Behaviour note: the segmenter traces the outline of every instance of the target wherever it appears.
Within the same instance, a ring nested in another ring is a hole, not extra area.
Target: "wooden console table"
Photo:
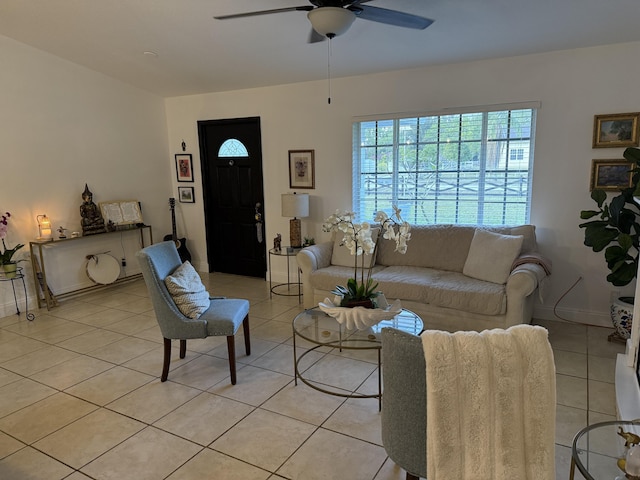
[[[79,241],[103,236],[132,231],[138,231],[142,247],[153,244],[151,225],[142,225],[124,229],[120,229],[104,233],[84,236],[53,240],[36,240],[29,242],[30,250],[36,296],[39,308],[46,306],[47,310],[57,305],[57,298],[63,298],[107,286],[98,284],[74,290],[61,294],[55,295],[50,290],[47,283],[47,276],[43,252],[50,248],[55,247],[63,243],[73,241]],[[131,275],[119,278],[111,285],[141,277],[141,273]],[[148,243],[144,240],[148,236]],[[37,249],[37,257],[35,253]]]

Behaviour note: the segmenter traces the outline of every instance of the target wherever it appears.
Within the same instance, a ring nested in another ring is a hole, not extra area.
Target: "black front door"
[[[209,272],[213,271],[265,278],[266,272],[266,252],[263,221],[264,203],[261,145],[260,119],[256,117],[239,119],[199,121],[198,125],[202,171],[204,204]]]

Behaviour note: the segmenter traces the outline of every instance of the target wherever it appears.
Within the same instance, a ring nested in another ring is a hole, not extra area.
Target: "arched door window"
[[[236,139],[227,139],[221,146],[218,153],[218,157],[249,157],[248,152],[246,148],[243,143]]]

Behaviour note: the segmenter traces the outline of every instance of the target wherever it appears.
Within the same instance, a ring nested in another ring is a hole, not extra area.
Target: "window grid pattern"
[[[218,157],[248,157],[249,155],[247,149],[244,144],[240,141],[236,139],[227,139],[221,146],[218,153]]]
[[[377,210],[390,211],[393,204],[401,208],[405,219],[414,224],[462,224],[503,225],[527,223],[529,219],[531,182],[533,158],[533,135],[536,109],[487,111],[359,122],[354,124],[354,173],[353,206],[361,219],[371,219]]]

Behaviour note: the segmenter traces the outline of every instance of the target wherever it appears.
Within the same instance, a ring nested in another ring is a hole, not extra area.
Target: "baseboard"
[[[12,300],[5,302],[7,303],[0,304],[0,318],[12,316],[16,315],[18,309],[21,317],[26,319],[25,301],[24,297],[18,297],[17,299],[18,305]],[[35,313],[38,309],[36,299],[29,297],[28,302],[28,313]]]
[[[535,305],[533,311],[533,317],[537,319],[567,321],[576,323],[594,325],[604,327],[612,327],[611,318],[609,312],[591,312],[577,309],[561,308],[557,308],[555,313],[553,307],[547,306]]]

